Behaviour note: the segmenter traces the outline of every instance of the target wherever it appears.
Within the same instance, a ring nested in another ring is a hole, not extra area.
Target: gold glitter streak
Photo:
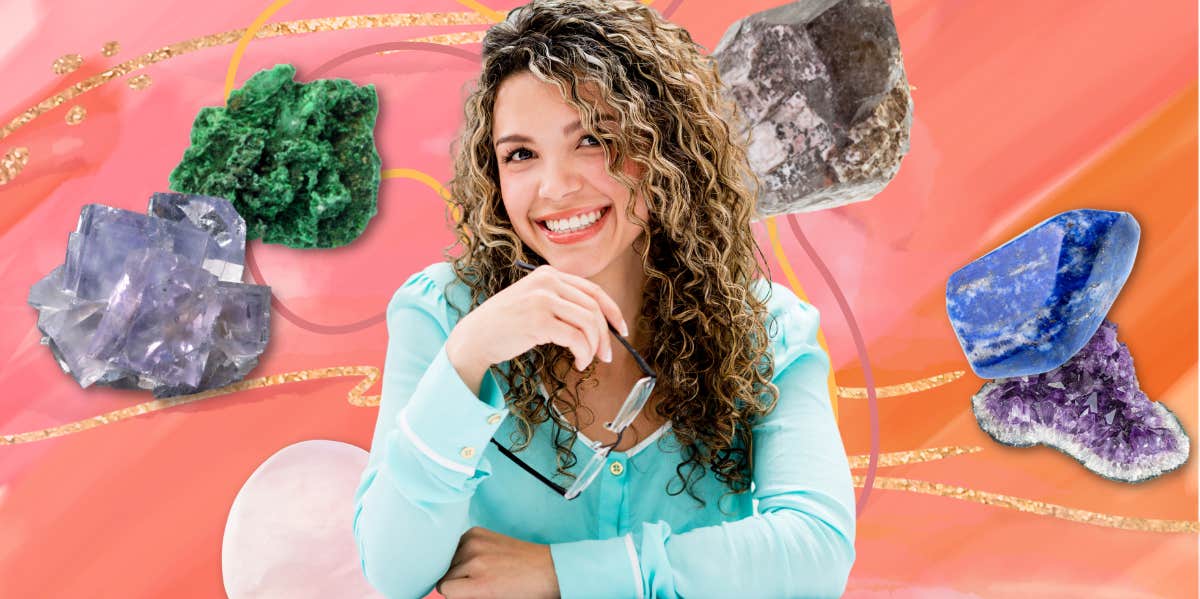
[[[1079,523],[1145,532],[1174,533],[1200,533],[1200,521],[1146,519],[1098,513],[1027,499],[928,481],[886,477],[876,477],[873,488],[906,491],[939,496],[979,503],[985,505],[1058,518]],[[854,485],[861,488],[865,483],[865,476],[854,475]]]
[[[918,380],[890,386],[876,387],[876,394],[878,398],[895,397],[924,391],[944,385],[954,381],[965,375],[965,371],[960,370],[941,374]],[[846,399],[864,399],[868,398],[867,389],[863,387],[838,387],[838,397]]]
[[[77,105],[70,108],[65,116],[65,124],[73,126],[81,123],[86,119],[87,111],[81,106]]]
[[[20,128],[46,112],[50,111],[79,96],[120,77],[177,56],[209,48],[235,44],[247,29],[239,29],[191,39],[166,46],[116,65],[99,74],[79,82],[59,93],[44,99],[34,106],[25,110],[0,130],[0,139],[4,139]],[[256,34],[256,38],[276,37],[327,31],[376,28],[411,27],[451,25],[485,25],[491,23],[475,12],[455,13],[403,13],[310,19],[270,24],[266,25]]]
[[[984,448],[976,446],[949,446],[945,447],[886,453],[880,455],[877,463],[878,467],[887,467],[934,461],[954,456],[980,452]],[[869,455],[848,456],[850,468],[855,469],[867,468],[869,464]]]
[[[120,52],[120,46],[119,42],[115,41],[110,41],[105,43],[102,49],[102,54],[106,57],[110,57],[114,56]]]
[[[4,185],[11,181],[21,172],[28,162],[29,154],[28,148],[22,147],[18,147],[9,150],[0,161],[0,185]]]
[[[449,34],[445,34],[416,38],[408,41],[435,43],[447,45],[462,45],[482,42],[482,40],[486,32],[484,31],[478,31],[476,32],[464,32]]]
[[[56,59],[52,64],[53,72],[58,75],[66,75],[78,69],[83,64],[83,59],[81,55],[77,54],[66,54]]]
[[[153,82],[152,78],[146,74],[141,74],[128,79],[128,85],[131,89],[138,90],[143,90],[149,87]]]
[[[371,387],[380,376],[379,368],[370,366],[345,366],[322,368],[278,374],[240,382],[224,387],[189,395],[150,401],[71,423],[36,431],[0,436],[0,445],[9,445],[33,442],[76,433],[149,413],[163,410],[201,400],[248,390],[310,380],[356,376],[364,378],[347,394],[348,403],[358,407],[370,407],[379,405],[379,396],[364,396],[365,391]]]

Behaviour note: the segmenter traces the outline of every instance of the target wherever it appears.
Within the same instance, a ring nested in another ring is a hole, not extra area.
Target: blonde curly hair
[[[632,248],[641,255],[646,279],[637,328],[652,332],[638,350],[658,373],[653,406],[659,418],[670,419],[683,456],[667,492],[675,496],[685,490],[703,505],[693,488],[708,468],[734,495],[749,490],[752,471],[752,426],[778,400],[766,326],[766,298],[754,297],[752,283],[763,272],[754,254],[762,255],[750,229],[758,183],[746,159],[746,141],[735,135],[742,117],[733,103],[723,98],[715,60],[702,55],[688,32],[637,1],[626,0],[536,0],[515,10],[485,33],[481,78],[465,100],[465,122],[455,150],[454,175],[449,185],[456,241],[444,252],[459,278],[471,289],[471,306],[455,308],[461,316],[523,276],[514,261],[546,262],[529,254],[512,226],[501,199],[496,157],[492,141],[492,112],[499,87],[507,76],[524,71],[557,86],[564,100],[578,111],[586,131],[594,133],[604,147],[607,171],[633,194],[644,193],[650,216],[647,223],[633,214],[634,201],[627,204],[627,217],[645,231]],[[595,366],[589,366],[570,395],[564,393],[570,361],[568,349],[547,343],[513,359],[508,374],[494,364],[493,375],[507,380],[509,413],[517,418],[516,451],[527,447],[536,425],[552,419],[559,472],[572,477],[574,435],[563,417],[579,410],[579,385],[591,379]],[[568,408],[561,417],[540,397],[536,386],[540,374],[551,397],[566,397]],[[597,103],[612,107],[620,125],[605,129]],[[631,180],[618,166],[627,158],[642,167],[640,180]],[[449,251],[461,244],[465,251],[455,259]]]

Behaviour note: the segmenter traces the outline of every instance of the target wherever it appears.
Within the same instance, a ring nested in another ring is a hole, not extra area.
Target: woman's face
[[[611,269],[609,276],[641,271],[641,259],[631,247],[643,230],[629,220],[625,214],[628,203],[634,200],[622,184],[605,171],[606,157],[599,138],[582,129],[578,112],[561,98],[558,88],[525,71],[508,76],[497,89],[492,137],[497,160],[502,200],[516,232],[526,245],[559,270],[589,278]],[[650,219],[644,198],[639,193],[633,212],[644,221]],[[641,173],[631,161],[623,162],[624,172],[637,180]]]

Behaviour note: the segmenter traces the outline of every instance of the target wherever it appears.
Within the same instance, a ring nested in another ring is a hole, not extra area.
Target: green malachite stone
[[[346,79],[323,79],[301,84],[294,81],[295,68],[287,63],[254,74],[242,87],[232,92],[225,107],[202,107],[192,126],[190,146],[169,178],[172,191],[228,198],[247,223],[247,238],[299,248],[331,248],[345,245],[357,238],[377,211],[381,161],[374,142],[373,131],[379,109],[374,85],[359,86]]]

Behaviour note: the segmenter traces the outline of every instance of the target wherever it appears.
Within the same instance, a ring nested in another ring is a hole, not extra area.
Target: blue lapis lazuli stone
[[[953,273],[946,287],[947,310],[951,324],[974,372],[982,378],[1000,378],[1040,374],[1062,365],[1085,345],[1101,324],[1131,271],[1140,238],[1140,226],[1130,213],[1080,208],[1055,215]]]

